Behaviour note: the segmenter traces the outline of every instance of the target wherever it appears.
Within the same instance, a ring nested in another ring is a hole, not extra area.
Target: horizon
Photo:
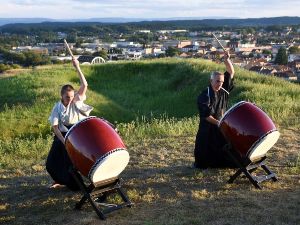
[[[4,0],[0,0],[1,5],[0,12],[1,18],[8,19],[32,19],[37,18],[59,20],[84,20],[102,18],[125,18],[138,19],[142,18],[148,20],[154,19],[191,18],[233,18],[242,19],[261,18],[280,17],[284,16],[293,17],[299,15],[300,1],[294,0],[278,1],[280,0],[268,0],[263,2],[258,0],[245,0],[242,2],[239,0],[217,0],[213,2],[209,2],[205,0],[172,0],[168,1],[162,0],[146,0],[142,2],[135,0],[106,0],[99,2],[95,0],[88,0],[83,2],[79,0],[50,0],[46,2],[42,0],[14,0],[10,1]]]
[[[33,17],[29,18],[17,17],[6,18],[0,17],[0,27],[4,25],[11,24],[17,24],[15,23],[23,24],[27,24],[50,23],[62,23],[60,22],[67,23],[99,23],[108,24],[112,23],[119,24],[146,22],[160,22],[183,21],[191,21],[214,20],[253,20],[269,19],[284,18],[300,18],[299,16],[283,16],[279,17],[271,17],[249,18],[225,17],[182,17],[160,18],[139,18],[123,17],[119,17],[85,18],[61,19]]]
[[[123,16],[115,17],[93,17],[85,18],[81,17],[67,18],[61,18],[41,17],[0,17],[0,19],[41,19],[60,20],[83,20],[102,19],[145,19],[149,20],[164,19],[166,20],[171,19],[169,20],[178,19],[184,19],[182,20],[189,19],[203,20],[210,19],[217,19],[215,20],[222,19],[258,19],[269,18],[288,17],[296,17],[300,18],[299,14],[298,16],[282,15],[284,16],[280,16],[260,17],[222,17],[218,16],[202,17],[155,17],[121,17]]]

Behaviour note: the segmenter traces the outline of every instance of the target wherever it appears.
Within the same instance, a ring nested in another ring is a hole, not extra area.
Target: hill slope
[[[95,107],[93,115],[103,117],[113,122],[129,122],[141,117],[146,118],[174,117],[178,119],[197,116],[196,99],[201,90],[208,85],[208,78],[211,71],[216,70],[224,71],[224,67],[208,61],[198,60],[187,60],[165,59],[160,60],[133,62],[123,62],[83,68],[89,84],[87,103]],[[0,128],[4,131],[0,134],[0,138],[9,138],[21,135],[29,135],[50,134],[47,119],[55,102],[59,100],[60,87],[66,83],[70,83],[77,87],[79,82],[75,72],[70,66],[54,66],[28,71],[13,77],[2,77],[0,85],[1,90],[0,97],[0,114],[2,122]],[[298,125],[300,108],[299,102],[300,96],[300,86],[280,79],[268,77],[241,70],[236,70],[236,87],[231,95],[230,101],[231,105],[241,100],[249,100],[255,103],[268,113],[278,125]]]
[[[299,220],[299,167],[299,137],[300,89],[299,85],[241,70],[236,70],[236,87],[231,96],[230,104],[249,99],[266,111],[280,128],[281,136],[278,142],[268,154],[268,163],[279,177],[279,182],[265,182],[261,191],[256,190],[246,179],[239,178],[233,185],[225,183],[234,172],[230,169],[193,170],[189,166],[193,161],[194,140],[198,125],[196,98],[200,91],[207,86],[209,74],[213,70],[224,70],[223,66],[207,61],[195,60],[164,59],[160,60],[133,62],[122,62],[83,68],[89,84],[88,98],[87,103],[95,107],[93,115],[102,116],[111,121],[116,121],[121,135],[127,146],[131,158],[128,166],[122,175],[126,183],[125,188],[130,198],[135,204],[135,208],[121,210],[109,216],[108,221],[100,221],[104,224],[142,224],[146,225],[163,224],[177,225],[190,224],[235,224],[239,225],[262,224],[296,224]],[[55,66],[38,68],[9,77],[0,77],[0,109],[1,127],[0,140],[0,222],[11,224],[100,224],[91,206],[75,212],[72,207],[79,199],[79,195],[65,190],[50,190],[46,187],[51,181],[45,170],[44,164],[52,142],[51,132],[47,119],[55,102],[59,100],[59,91],[62,84],[71,83],[78,88],[78,79],[72,66]]]

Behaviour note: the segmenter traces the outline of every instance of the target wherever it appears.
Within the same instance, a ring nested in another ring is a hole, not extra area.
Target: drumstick
[[[68,51],[72,58],[74,58],[74,56],[66,40],[64,38],[64,42],[66,46]]]
[[[224,52],[226,52],[226,50],[220,42],[214,33],[212,32],[213,37],[217,40],[218,44],[220,45]]]

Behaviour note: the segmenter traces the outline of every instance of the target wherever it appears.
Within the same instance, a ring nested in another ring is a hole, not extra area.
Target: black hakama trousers
[[[195,166],[198,168],[222,168],[226,167],[233,168],[237,166],[230,157],[227,151],[224,150],[224,147],[227,143],[224,137],[220,131],[217,125],[214,125],[207,122],[203,122],[205,123],[199,125],[199,129],[197,133],[195,144],[194,154],[195,158]]]
[[[69,172],[71,167],[73,166],[66,149],[63,143],[55,136],[49,153],[46,162],[46,169],[54,181],[60,184],[66,185],[68,188],[74,191],[79,190],[79,187],[70,172]],[[62,133],[64,137],[66,133]]]

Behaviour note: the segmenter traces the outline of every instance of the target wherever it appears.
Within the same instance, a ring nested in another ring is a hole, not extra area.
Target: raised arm
[[[73,65],[77,72],[80,80],[80,87],[78,91],[79,92],[77,92],[80,97],[85,96],[85,94],[87,90],[88,84],[83,73],[82,72],[80,68],[78,60],[74,57],[72,59]]]
[[[234,68],[230,59],[230,55],[228,51],[225,51],[224,59],[225,67],[226,65],[226,70],[231,76],[231,78],[233,78],[235,70],[234,72]]]

